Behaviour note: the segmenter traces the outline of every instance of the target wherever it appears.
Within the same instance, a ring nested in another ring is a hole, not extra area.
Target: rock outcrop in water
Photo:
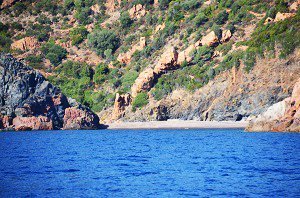
[[[249,123],[249,125],[246,130],[249,131],[281,131],[300,132],[300,78],[294,88],[291,97],[287,98],[284,100],[269,107],[267,111],[263,113]]]
[[[9,55],[0,54],[0,111],[0,128],[3,129],[26,130],[40,130],[63,129],[94,129],[99,128],[99,119],[97,115],[92,112],[86,107],[71,99],[69,99],[56,87],[50,83],[38,72],[26,66]]]

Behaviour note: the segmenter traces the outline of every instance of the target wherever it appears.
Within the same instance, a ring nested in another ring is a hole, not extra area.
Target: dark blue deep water
[[[246,133],[241,130],[198,130],[118,130],[82,131],[17,132],[0,133],[0,197],[141,197],[187,197],[191,196],[212,197],[300,197],[300,134],[292,133]]]

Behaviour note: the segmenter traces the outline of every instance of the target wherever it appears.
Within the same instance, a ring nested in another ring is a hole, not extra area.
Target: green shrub
[[[8,52],[10,51],[10,47],[12,42],[10,33],[8,32],[9,28],[9,26],[0,22],[0,52]]]
[[[66,10],[70,10],[75,7],[74,0],[64,0],[64,7]]]
[[[194,21],[195,19],[195,23],[196,27],[198,27],[205,23],[207,20],[208,22],[208,19],[204,13],[200,12],[195,18]]]
[[[182,2],[182,7],[185,11],[189,11],[199,8],[201,6],[201,2],[197,0],[186,0]]]
[[[46,16],[43,14],[41,14],[37,19],[37,21],[41,24],[46,24],[50,25],[51,24],[51,20]]]
[[[23,13],[26,9],[26,4],[25,6],[24,2],[16,2],[12,7],[13,13],[14,11],[14,16],[18,16]]]
[[[91,109],[95,112],[100,112],[103,108],[108,107],[113,105],[114,99],[114,94],[104,93],[106,92],[100,91],[95,92],[92,90],[87,90],[85,91],[84,92],[84,104],[91,107]]]
[[[130,28],[130,27],[133,22],[129,15],[128,11],[124,12],[122,12],[119,21],[120,19],[121,27],[124,28]]]
[[[125,92],[129,92],[131,87],[134,83],[139,74],[138,72],[133,70],[134,71],[130,71],[126,73],[125,74],[122,78],[121,80],[122,86],[122,92],[127,93]]]
[[[46,58],[50,60],[51,63],[55,66],[59,65],[64,58],[66,58],[67,52],[64,48],[58,45],[54,44],[54,42],[52,41],[43,45],[41,49]]]
[[[245,70],[248,72],[253,68],[256,62],[256,51],[252,49],[254,48],[248,48],[245,53],[243,58],[245,66]]]
[[[224,58],[222,62],[221,61],[219,65],[216,69],[217,74],[218,73],[222,71],[224,71],[233,67],[237,67],[237,69],[240,65],[240,62],[243,57],[243,51],[235,51],[230,54],[227,54]]]
[[[0,33],[0,51],[3,52],[9,52],[10,50],[10,46],[12,42],[11,38],[7,35],[1,32]]]
[[[214,24],[211,29],[213,30],[211,31],[214,31],[216,35],[219,39],[222,37],[222,31],[220,27],[221,26],[219,26],[215,24]]]
[[[220,12],[217,16],[215,20],[215,23],[219,25],[221,25],[225,23],[228,19],[228,12],[227,14],[226,10],[224,10]]]
[[[23,28],[22,24],[21,24],[17,22],[12,22],[10,26],[13,30],[15,30],[19,31],[23,30]]]
[[[57,14],[58,6],[58,2],[56,0],[52,1],[54,0],[40,0],[42,1],[38,1],[35,5],[36,10],[38,13],[42,11],[46,11],[51,13],[51,14],[55,15]]]
[[[196,64],[200,62],[201,61],[206,61],[210,60],[211,57],[213,53],[213,49],[209,47],[207,45],[199,47],[194,55],[194,60],[192,61]]]
[[[162,10],[164,10],[168,7],[170,2],[172,1],[170,0],[159,0],[159,8]]]
[[[105,29],[103,30],[96,30],[90,34],[88,36],[88,45],[94,49],[97,53],[99,55],[103,57],[104,57],[104,51],[108,49],[111,49],[113,53],[114,53],[117,48],[118,48],[120,44],[120,40],[117,36],[114,31]]]
[[[85,63],[75,62],[68,60],[55,69],[55,73],[56,73],[64,77],[70,78],[74,78],[79,79],[83,77],[90,77],[88,78],[92,79],[93,72],[90,66]]]
[[[220,4],[221,7],[230,8],[231,6],[234,2],[234,0],[220,0],[219,4]]]
[[[27,36],[36,36],[37,38],[40,42],[47,41],[49,38],[49,34],[51,31],[52,30],[50,26],[49,25],[33,24],[32,24],[28,30],[27,28],[26,35]]]
[[[93,79],[93,81],[97,84],[101,84],[106,81],[108,76],[107,76],[109,72],[109,70],[108,65],[104,64],[105,63],[100,63],[100,65],[99,63],[95,69],[95,73]]]
[[[288,55],[292,53],[300,44],[300,40],[295,38],[300,38],[300,30],[299,32],[300,24],[300,11],[298,11],[295,17],[282,21],[272,24],[265,25],[261,24],[253,33],[250,40],[246,42],[246,46],[247,45],[256,50],[256,53],[258,53],[262,56],[264,51],[274,51],[276,45],[280,46],[280,58],[284,58]]]
[[[168,94],[172,92],[173,88],[175,88],[174,86],[174,82],[169,76],[171,75],[165,75],[159,78],[157,83],[154,88],[151,92],[152,92],[152,94],[156,100],[160,100],[164,97],[168,95]]]
[[[228,41],[230,42],[224,43],[223,44],[218,46],[216,49],[218,51],[223,52],[221,53],[226,54],[232,49],[233,41]]]
[[[232,34],[234,33],[236,29],[233,23],[229,23],[226,28],[226,29],[230,30]]]
[[[86,25],[92,22],[91,18],[89,17],[91,13],[91,11],[89,7],[84,7],[82,8],[77,10],[75,14],[75,18],[77,19],[80,24]]]
[[[171,2],[167,14],[167,21],[170,21],[175,22],[179,21],[184,18],[184,14],[181,9],[181,4],[177,2],[175,3]]]
[[[137,108],[141,108],[146,105],[148,104],[148,97],[147,93],[144,92],[138,93],[132,104],[132,108],[134,112],[136,109]]]
[[[87,29],[83,26],[81,26],[73,28],[70,32],[70,36],[72,41],[72,45],[78,45],[82,42],[87,38],[88,33]]]

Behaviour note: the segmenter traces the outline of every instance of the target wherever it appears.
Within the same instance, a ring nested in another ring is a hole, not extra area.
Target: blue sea
[[[0,133],[0,197],[157,197],[300,197],[300,134],[294,133],[247,133],[237,129],[207,130],[200,129],[186,130],[173,129],[175,130],[110,130],[88,131],[46,131],[24,132],[6,132]]]

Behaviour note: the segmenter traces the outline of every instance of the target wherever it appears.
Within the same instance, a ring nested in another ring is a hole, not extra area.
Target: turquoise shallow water
[[[191,196],[204,197],[300,197],[300,134],[292,133],[246,133],[241,130],[195,130],[113,130],[91,131],[77,131],[15,132],[0,133],[0,197],[7,197],[131,197],[187,197]]]

